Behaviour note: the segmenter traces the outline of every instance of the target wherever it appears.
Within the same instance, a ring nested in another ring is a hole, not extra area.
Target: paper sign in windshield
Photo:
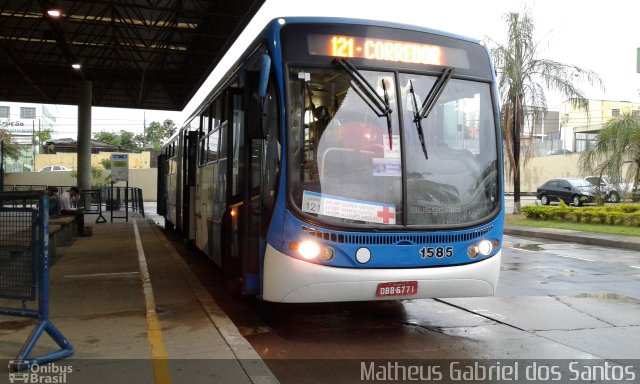
[[[371,202],[345,198],[308,191],[304,191],[303,196],[302,209],[306,212],[347,219],[367,222],[387,224],[396,224],[395,206],[390,204]]]
[[[384,157],[390,159],[400,159],[401,155],[400,146],[400,135],[392,135],[392,145],[390,149],[389,144],[389,137],[387,134],[383,134],[383,139]]]
[[[401,177],[401,164],[400,159],[393,159],[373,158],[372,160],[373,176],[388,176]]]

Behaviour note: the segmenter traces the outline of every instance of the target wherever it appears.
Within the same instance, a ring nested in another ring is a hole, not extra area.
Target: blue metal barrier
[[[19,301],[21,305],[16,308],[0,307],[0,315],[23,317],[38,319],[38,323],[19,353],[11,370],[23,370],[34,364],[39,365],[66,358],[73,354],[73,347],[69,342],[57,329],[49,319],[49,261],[48,250],[49,230],[48,221],[49,215],[48,208],[49,198],[44,192],[0,192],[0,298]],[[45,331],[58,344],[59,350],[37,357],[29,357],[39,339]],[[38,301],[37,308],[26,308],[25,301]]]

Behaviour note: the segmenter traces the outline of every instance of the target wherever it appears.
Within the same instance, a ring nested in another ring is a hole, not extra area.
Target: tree
[[[127,149],[135,151],[140,151],[142,148],[142,136],[127,131],[121,130],[120,133],[112,132],[100,132],[94,133],[93,138],[96,140],[111,144]]]
[[[118,134],[114,132],[107,132],[103,131],[101,132],[97,132],[93,134],[93,138],[96,140],[103,142],[108,143],[115,145],[120,145],[120,141],[119,134]]]
[[[580,156],[579,165],[582,171],[597,175],[608,175],[609,179],[616,182],[626,179],[633,180],[634,188],[640,184],[640,117],[624,113],[604,123],[604,128],[599,131],[597,140],[594,146],[584,151]],[[626,175],[622,174],[624,164],[630,164]]]
[[[575,86],[574,82],[585,81],[590,84],[602,87],[602,82],[599,76],[592,71],[546,59],[537,59],[538,43],[533,40],[534,26],[532,18],[526,12],[522,13],[511,12],[504,15],[508,27],[507,44],[503,45],[490,41],[494,46],[491,50],[498,75],[498,84],[501,101],[501,119],[503,138],[503,146],[510,175],[513,179],[514,193],[514,213],[520,213],[520,167],[525,165],[529,155],[527,154],[521,163],[520,140],[527,112],[535,118],[544,115],[547,110],[545,90],[555,91],[568,98],[575,107],[588,111],[588,101],[580,89]]]
[[[155,150],[159,150],[164,142],[169,138],[176,132],[177,128],[174,122],[170,119],[166,119],[162,124],[154,121],[149,124],[145,131],[145,143],[152,145]]]
[[[3,145],[4,153],[2,153],[2,156],[10,158],[14,160],[18,160],[20,156],[21,149],[19,145],[14,143],[12,140],[11,132],[10,134],[7,130],[0,129],[0,140],[4,143]]]
[[[135,135],[134,133],[127,131],[121,131],[120,136],[120,146],[128,149],[138,151],[142,149],[142,146],[140,140],[141,139],[140,135]]]
[[[109,158],[105,158],[100,161],[101,164],[104,169],[111,169],[111,159]]]
[[[48,128],[44,128],[46,129],[39,130],[35,132],[36,144],[41,145],[45,143],[51,139],[52,135],[52,130]]]

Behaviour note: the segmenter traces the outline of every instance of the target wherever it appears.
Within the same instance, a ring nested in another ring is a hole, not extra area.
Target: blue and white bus
[[[495,74],[487,49],[477,41],[423,28],[364,20],[329,18],[280,18],[272,21],[210,90],[202,103],[192,112],[184,127],[165,145],[159,171],[159,212],[165,216],[168,227],[173,227],[213,260],[230,280],[240,282],[242,292],[275,302],[317,302],[383,300],[494,295],[500,268],[504,213],[503,176],[498,101]]]

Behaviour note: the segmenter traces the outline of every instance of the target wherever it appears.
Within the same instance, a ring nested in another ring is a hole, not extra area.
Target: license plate
[[[379,283],[376,292],[376,296],[399,296],[412,295],[417,294],[418,290],[418,281],[406,281],[404,282],[393,282]]]

